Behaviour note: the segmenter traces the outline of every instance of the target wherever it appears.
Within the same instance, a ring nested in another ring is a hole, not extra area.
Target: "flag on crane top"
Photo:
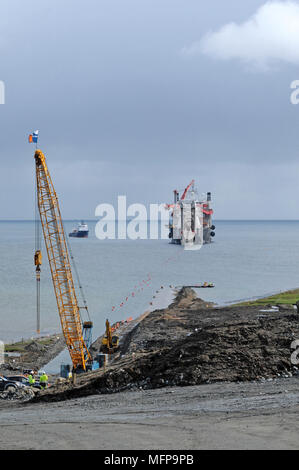
[[[36,131],[29,135],[29,143],[37,143],[38,141],[38,135],[39,131],[37,129]]]

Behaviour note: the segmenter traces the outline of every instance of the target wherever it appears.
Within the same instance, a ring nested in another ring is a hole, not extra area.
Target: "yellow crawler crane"
[[[55,294],[63,332],[73,365],[74,371],[86,370],[86,365],[87,361],[91,360],[91,356],[85,343],[83,337],[83,332],[81,318],[72,275],[70,261],[57,196],[47,166],[45,156],[41,150],[36,150],[35,155],[37,195],[37,201],[46,248],[50,267]],[[35,261],[38,272],[41,262],[40,254],[36,252],[35,257]]]

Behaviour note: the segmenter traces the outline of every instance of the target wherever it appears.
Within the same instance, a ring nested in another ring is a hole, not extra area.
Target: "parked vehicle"
[[[19,388],[23,388],[26,386],[20,382],[7,379],[6,377],[0,376],[0,392],[5,391],[15,391]]]
[[[24,385],[27,386],[31,386],[29,380],[26,376],[20,375],[18,376],[13,376],[5,377],[9,380],[15,382],[19,382]],[[35,388],[41,388],[39,381],[39,379],[36,379],[36,381],[34,385]]]
[[[21,382],[19,383],[26,385],[24,386],[28,386],[30,385],[29,380],[26,376],[21,375],[18,375],[14,376],[6,376],[5,378],[10,381],[17,382]]]

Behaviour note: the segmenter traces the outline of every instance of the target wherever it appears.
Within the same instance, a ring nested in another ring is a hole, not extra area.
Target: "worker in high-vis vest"
[[[43,371],[41,376],[40,377],[40,385],[42,389],[43,389],[47,388],[48,384],[48,377],[45,372],[46,371]]]
[[[29,384],[30,386],[34,386],[35,382],[35,380],[32,374],[29,374],[28,376]]]

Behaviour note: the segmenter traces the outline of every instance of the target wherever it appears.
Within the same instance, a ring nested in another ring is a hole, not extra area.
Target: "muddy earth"
[[[53,359],[66,347],[64,338],[62,334],[55,334],[52,335],[24,341],[20,341],[15,343],[6,345],[4,349],[8,350],[10,355],[6,357],[4,364],[0,364],[0,375],[14,375],[21,374],[24,369],[39,370]]]
[[[297,366],[291,364],[291,342],[299,337],[299,316],[293,306],[273,310],[270,306],[235,306],[216,308],[198,298],[192,289],[184,288],[179,291],[175,300],[167,309],[154,311],[145,316],[128,332],[123,334],[121,341],[121,350],[106,369],[79,376],[76,385],[62,385],[37,395],[36,400],[52,401],[61,400],[97,393],[113,393],[126,390],[158,388],[168,386],[183,386],[205,384],[224,381],[239,382],[296,376],[298,372]]]
[[[0,402],[0,417],[1,423],[0,448],[19,449],[227,449],[299,449],[299,378],[297,366],[291,363],[291,342],[299,337],[299,315],[293,307],[249,306],[216,307],[198,298],[192,289],[182,288],[173,302],[167,309],[147,313],[120,331],[120,350],[105,369],[77,376],[76,384],[66,383],[57,384],[45,391],[37,392],[32,400],[26,403]],[[99,339],[93,346],[94,355],[100,349]]]

